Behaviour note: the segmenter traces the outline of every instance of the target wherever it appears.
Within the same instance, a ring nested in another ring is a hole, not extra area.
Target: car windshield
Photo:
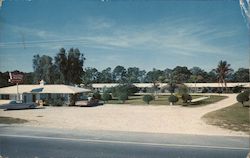
[[[8,103],[12,104],[16,104],[17,102],[13,100]]]

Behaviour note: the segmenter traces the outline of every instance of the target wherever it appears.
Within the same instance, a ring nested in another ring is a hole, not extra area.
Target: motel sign
[[[10,76],[9,82],[14,83],[16,84],[24,82],[23,81],[23,77],[24,75],[20,73],[9,73],[9,78]]]

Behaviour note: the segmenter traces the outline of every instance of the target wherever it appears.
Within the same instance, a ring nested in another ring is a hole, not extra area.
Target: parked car
[[[98,99],[96,99],[90,98],[92,99],[84,100],[80,100],[75,102],[75,106],[86,107],[92,107],[100,105],[102,104],[100,104]]]
[[[19,103],[15,101],[11,101],[10,103],[1,105],[0,108],[0,109],[11,110],[17,110],[30,109],[34,109],[38,106],[37,104],[32,102],[33,103]]]

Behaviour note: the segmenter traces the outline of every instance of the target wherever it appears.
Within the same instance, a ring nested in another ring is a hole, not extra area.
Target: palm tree
[[[233,71],[230,67],[230,64],[227,63],[227,61],[223,61],[221,60],[218,64],[217,68],[215,69],[214,70],[217,75],[218,83],[222,85],[222,88],[224,84],[225,88],[227,87],[226,80],[227,76]]]

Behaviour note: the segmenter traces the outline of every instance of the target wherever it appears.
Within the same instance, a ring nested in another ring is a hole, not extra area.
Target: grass
[[[125,101],[125,104],[138,105],[147,105],[142,99],[143,95],[137,95],[135,96],[129,96],[129,99]],[[158,96],[156,99],[150,102],[151,105],[169,105],[168,98],[170,96]],[[122,104],[120,103],[122,102],[117,99],[113,99],[109,101],[108,102],[108,103],[113,104]]]
[[[242,131],[247,133],[250,134],[249,127],[250,122],[249,113],[250,108],[248,107],[243,107],[241,103],[237,103],[233,105],[216,111],[211,112],[203,116],[203,118],[207,123],[211,125],[215,125],[220,127],[236,131]],[[247,105],[250,105],[250,101],[248,103],[244,103]]]
[[[221,96],[211,96],[210,98],[196,103],[188,106],[192,107],[195,106],[205,105],[219,101],[226,98],[227,97]],[[125,101],[125,104],[138,105],[147,105],[142,99],[143,95],[137,95],[135,96],[130,96],[128,100]],[[169,95],[160,95],[154,100],[150,102],[150,105],[170,105],[169,100],[168,102]],[[106,103],[113,104],[122,104],[122,102],[117,99],[113,99],[109,101]],[[174,104],[178,105],[182,105],[183,104],[182,99],[178,99],[180,100],[176,103]],[[192,98],[195,99],[201,97],[203,97],[198,95],[193,95]]]
[[[20,124],[28,122],[27,120],[16,118],[8,117],[4,117],[0,116],[0,124]]]

